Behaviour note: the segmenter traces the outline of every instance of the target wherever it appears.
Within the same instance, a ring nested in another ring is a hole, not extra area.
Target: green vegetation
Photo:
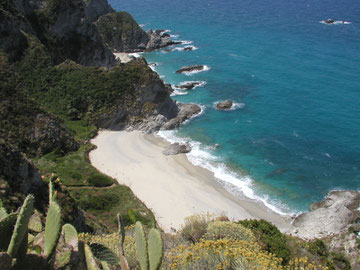
[[[290,260],[292,254],[291,253],[290,249],[286,243],[286,238],[279,230],[276,226],[264,220],[245,220],[237,222],[240,224],[247,228],[248,228],[252,231],[262,247],[265,250],[276,255],[283,260],[283,264],[287,264]]]

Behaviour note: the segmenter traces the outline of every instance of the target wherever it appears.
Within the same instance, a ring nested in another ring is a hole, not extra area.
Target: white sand
[[[168,143],[152,135],[145,135],[138,131],[129,132],[123,131],[100,131],[98,136],[91,141],[98,148],[90,152],[89,156],[92,164],[100,171],[118,180],[119,183],[129,186],[137,197],[145,203],[153,212],[160,226],[168,233],[172,228],[179,229],[184,223],[184,218],[197,213],[212,213],[220,215],[225,214],[231,219],[236,219],[263,218],[275,224],[283,231],[287,231],[290,225],[283,217],[273,212],[261,203],[245,198],[236,198],[226,191],[216,180],[211,172],[202,168],[193,165],[189,162],[184,154],[173,156],[165,156],[161,152]]]
[[[128,55],[130,54],[126,53],[114,53],[115,58],[120,60],[121,63],[127,63],[131,61],[132,60],[134,59]]]

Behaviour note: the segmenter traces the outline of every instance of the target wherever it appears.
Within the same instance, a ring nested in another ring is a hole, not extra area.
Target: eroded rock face
[[[85,12],[90,21],[94,22],[95,21],[101,16],[114,12],[113,8],[108,4],[107,0],[87,0],[89,1],[84,1],[86,8]]]
[[[160,128],[163,130],[170,130],[178,127],[181,123],[195,115],[200,113],[201,111],[201,107],[195,104],[180,104],[182,103],[178,104],[179,112],[176,117],[171,119],[167,122]]]
[[[152,31],[154,30],[150,30],[147,32],[148,38],[149,36],[149,41],[147,42],[146,49],[148,51],[154,50],[166,47],[171,45],[180,44],[180,42],[175,42],[172,40],[171,40],[170,36],[165,33],[165,35],[162,30],[158,30]]]
[[[356,220],[360,218],[360,212],[357,210],[360,202],[360,193],[355,191],[331,191],[325,200],[314,204],[310,206],[311,211],[300,215],[295,218],[293,225],[295,228],[291,233],[303,239],[310,239],[321,238],[332,235],[337,234],[345,229],[348,225],[353,224]]]
[[[216,105],[216,109],[222,110],[226,110],[231,108],[233,104],[234,103],[230,100],[225,100],[227,101],[218,102]]]
[[[170,145],[163,151],[161,152],[165,155],[175,155],[183,153],[189,153],[191,150],[191,148],[189,144],[184,144],[174,143]]]

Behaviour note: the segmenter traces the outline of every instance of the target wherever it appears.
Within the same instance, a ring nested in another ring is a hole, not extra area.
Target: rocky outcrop
[[[158,30],[152,31],[154,30],[149,30],[147,33],[149,40],[147,43],[146,48],[147,51],[150,51],[162,48],[167,47],[172,45],[181,44],[181,42],[176,42],[172,40],[171,40],[170,36],[163,32],[163,30]]]
[[[95,23],[104,41],[113,51],[120,52],[129,52],[140,51],[145,50],[148,43],[150,39],[148,35],[137,23],[129,13],[125,12],[114,12],[100,17]]]
[[[230,100],[224,100],[226,101],[219,102],[217,103],[215,107],[217,108],[215,109],[223,110],[227,110],[231,108],[233,104],[234,103]]]
[[[189,144],[184,144],[174,143],[170,145],[164,150],[161,152],[165,155],[175,155],[183,153],[189,153],[191,150],[191,148]]]
[[[176,117],[173,118],[166,122],[161,128],[163,130],[170,130],[178,127],[181,123],[190,118],[200,113],[201,111],[201,107],[195,104],[180,104],[182,103],[178,104],[179,112]]]
[[[185,83],[180,85],[176,85],[175,88],[181,89],[190,90],[197,86],[201,84],[200,82],[187,82]]]
[[[111,6],[111,5],[108,4],[107,0],[86,0],[84,2],[86,6],[85,12],[90,21],[95,22],[99,17],[110,13],[115,12]]]
[[[23,196],[30,193],[34,194],[38,201],[43,201],[46,196],[46,190],[47,186],[43,182],[40,175],[32,163],[21,154],[18,149],[5,142],[6,141],[0,139],[0,196],[5,203],[10,209],[15,210],[21,205],[21,200],[19,200],[19,196]]]
[[[293,223],[294,229],[291,233],[298,237],[305,239],[309,239],[322,238],[340,233],[349,225],[355,223],[360,217],[360,212],[358,211],[360,200],[360,193],[355,191],[331,191],[326,199],[320,202],[312,204],[310,208],[311,211],[306,213],[301,214],[294,219]]]
[[[95,23],[105,43],[115,52],[130,52],[149,51],[180,43],[171,40],[170,36],[166,34],[163,30],[150,30],[146,32],[141,28],[131,15],[126,12],[115,12],[100,17]]]
[[[28,34],[36,36],[47,48],[51,55],[54,63],[60,63],[66,59],[70,59],[83,65],[92,66],[99,66],[110,67],[114,65],[116,61],[110,49],[104,44],[100,35],[97,30],[96,26],[92,23],[87,12],[95,13],[89,10],[95,10],[101,13],[100,10],[101,3],[105,1],[90,1],[88,6],[81,0],[65,0],[61,1],[49,0],[36,0],[32,1],[16,0],[6,0],[7,4],[6,9],[5,16],[1,16],[1,33],[5,36],[11,36],[14,40],[13,47],[20,49],[26,45],[26,39],[18,33],[22,31]],[[9,11],[15,19],[16,25],[9,15]]]
[[[183,67],[176,71],[176,73],[183,73],[188,72],[201,71],[205,69],[205,66],[203,65],[194,65],[192,66],[187,66]]]

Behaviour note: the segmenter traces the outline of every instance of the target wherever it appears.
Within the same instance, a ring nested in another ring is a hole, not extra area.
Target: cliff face
[[[86,14],[90,21],[94,22],[95,21],[101,16],[106,14],[114,12],[114,11],[110,5],[108,4],[107,0],[85,0],[84,2],[86,6]]]

